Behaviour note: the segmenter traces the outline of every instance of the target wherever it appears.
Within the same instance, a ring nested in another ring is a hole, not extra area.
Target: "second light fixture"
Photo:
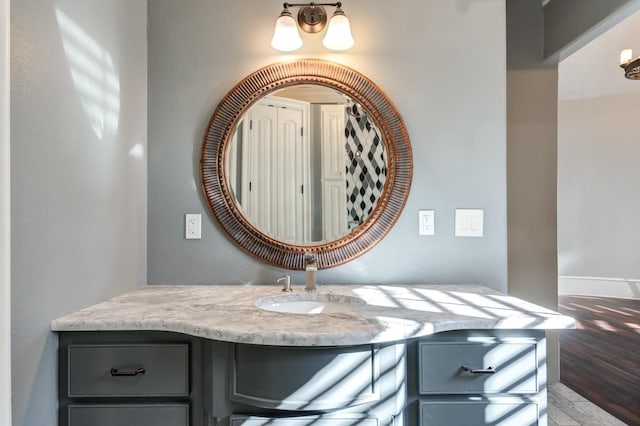
[[[273,37],[271,43],[272,47],[278,50],[287,52],[299,49],[303,42],[297,27],[308,33],[317,33],[323,30],[327,25],[327,14],[324,6],[332,6],[336,8],[329,22],[326,34],[323,40],[323,45],[327,48],[333,50],[345,50],[351,48],[354,44],[349,21],[341,7],[342,3],[312,3],[298,4],[284,3],[284,9],[277,20]],[[289,10],[290,7],[300,7],[296,21]]]

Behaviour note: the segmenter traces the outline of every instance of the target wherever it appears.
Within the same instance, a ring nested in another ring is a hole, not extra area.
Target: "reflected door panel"
[[[322,179],[322,197],[323,241],[329,241],[337,239],[348,233],[347,214],[347,208],[346,203],[347,199],[345,178],[346,170],[345,140],[344,136],[345,122],[345,110],[343,105],[323,105],[321,109]]]
[[[308,120],[308,103],[266,98],[251,109],[248,119],[249,125],[243,124],[243,144],[242,155],[242,165],[236,167],[242,170],[241,187],[242,208],[248,219],[266,234],[286,242],[306,242],[310,240],[309,205],[308,187],[309,183],[309,139],[303,130]]]
[[[308,242],[310,238],[310,229],[308,209],[309,199],[308,195],[309,181],[309,148],[304,139],[304,105],[300,105],[301,109],[278,108],[278,147],[279,153],[273,164],[281,163],[277,165],[278,172],[277,197],[278,202],[277,215],[277,228],[276,235],[288,242]]]
[[[273,235],[276,228],[275,218],[276,219],[274,197],[277,181],[277,168],[271,167],[272,161],[277,158],[277,109],[266,105],[258,104],[252,111],[250,118],[249,141],[247,153],[248,159],[248,174],[243,180],[246,184],[248,196],[248,202],[246,206],[248,218],[267,234]]]

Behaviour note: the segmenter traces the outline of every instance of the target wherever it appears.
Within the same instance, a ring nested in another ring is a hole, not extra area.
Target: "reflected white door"
[[[243,181],[244,190],[247,195],[246,212],[250,221],[261,230],[269,235],[273,235],[277,228],[276,223],[277,213],[276,208],[277,204],[275,197],[278,171],[276,166],[278,149],[277,143],[278,121],[277,109],[268,105],[258,104],[252,108],[248,141],[247,160],[244,164],[249,164],[245,169],[248,174]]]
[[[345,110],[343,105],[322,105],[321,111],[322,181],[322,200],[323,240],[334,240],[343,236],[348,233],[348,215],[346,203],[346,181],[345,138],[344,134],[345,128]]]
[[[248,164],[243,171],[243,193],[247,194],[245,212],[252,223],[265,233],[281,241],[300,244],[310,241],[309,183],[310,165],[309,137],[304,130],[308,125],[309,103],[273,98],[265,98],[251,109],[249,132],[246,138],[248,149],[243,152],[243,164]]]
[[[278,204],[277,209],[277,231],[278,239],[290,242],[308,242],[310,238],[310,216],[308,211],[309,173],[309,145],[303,142],[303,111],[299,109],[278,108],[278,145],[279,152],[277,158],[281,163],[277,165],[278,172],[277,195]]]

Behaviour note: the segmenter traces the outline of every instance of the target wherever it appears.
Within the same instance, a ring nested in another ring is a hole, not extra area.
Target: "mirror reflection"
[[[387,175],[387,153],[379,129],[369,113],[348,96],[331,88],[319,85],[300,84],[283,89],[262,98],[244,114],[227,145],[225,171],[228,186],[244,216],[261,232],[281,242],[298,245],[312,245],[341,239],[363,223],[374,209],[383,191]]]

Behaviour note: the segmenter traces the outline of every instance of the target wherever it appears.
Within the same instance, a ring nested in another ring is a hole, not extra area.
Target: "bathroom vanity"
[[[59,426],[367,426],[546,425],[546,359],[545,330],[575,327],[571,318],[481,286],[453,285],[323,285],[309,293],[298,287],[283,294],[276,285],[206,285],[200,286],[147,286],[53,321],[52,329],[59,333]],[[371,249],[388,234],[400,216],[410,192],[414,160],[408,132],[392,100],[370,79],[349,67],[317,59],[299,59],[268,65],[250,74],[231,89],[215,109],[204,134],[200,162],[201,189],[219,226],[244,252],[269,265],[289,270],[306,270],[307,289],[315,289],[315,272],[347,263]]]
[[[323,286],[313,294],[298,288],[284,296],[276,286],[214,286],[151,286],[125,294],[54,321],[51,328],[60,335],[59,358],[60,425],[80,426],[143,425],[167,426],[350,425],[546,425],[546,352],[544,329],[574,328],[574,319],[481,286],[398,285],[394,286]],[[343,309],[312,314],[281,312],[264,309],[267,302],[285,305],[290,302],[344,303]]]

